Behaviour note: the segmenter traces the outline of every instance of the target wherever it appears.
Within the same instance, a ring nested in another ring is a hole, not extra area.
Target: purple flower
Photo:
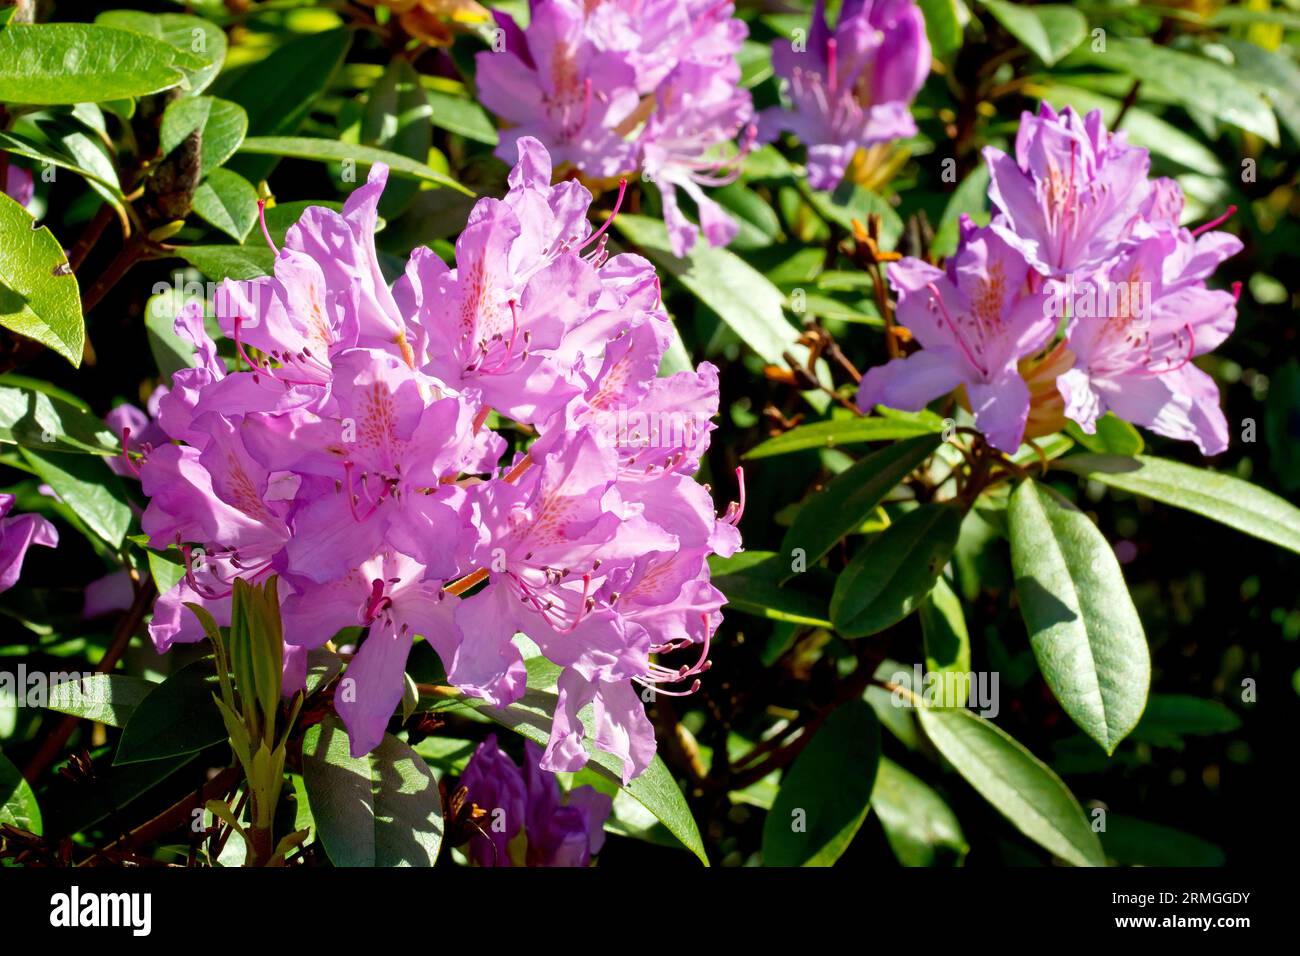
[[[889,266],[888,276],[898,295],[897,319],[922,347],[919,352],[868,370],[858,393],[858,407],[867,412],[877,404],[913,411],[959,386],[964,386],[977,425],[994,447],[1013,453],[1020,445],[1029,409],[1029,389],[1017,371],[1018,360],[1042,348],[1057,326],[1043,292],[1034,290],[1034,274],[1022,255],[989,227],[977,229],[963,216],[960,245],[943,270],[911,257]]]
[[[34,514],[9,516],[16,499],[12,494],[0,493],[0,592],[10,589],[16,582],[21,572],[26,553],[31,544],[54,548],[58,543],[58,533],[52,524],[42,516]]]
[[[737,151],[735,141],[749,126],[752,110],[750,94],[739,87],[740,71],[735,57],[747,32],[730,3],[707,0],[610,0],[592,5],[570,0],[540,0],[532,5],[532,20],[523,30],[507,14],[496,14],[505,42],[504,50],[477,54],[477,82],[483,103],[512,126],[503,132],[497,155],[510,159],[523,137],[537,137],[560,165],[572,167],[590,180],[606,180],[638,170],[660,188],[673,252],[682,257],[692,248],[700,232],[679,210],[676,191],[681,188],[696,203],[705,238],[715,246],[732,240],[739,226],[699,188],[732,181],[751,137]]]
[[[4,182],[0,185],[3,192],[20,205],[26,207],[32,200],[34,193],[34,183],[32,173],[28,170],[14,164],[11,159],[6,165]]]
[[[485,812],[466,850],[472,864],[485,866],[586,867],[604,844],[603,826],[613,808],[611,798],[589,786],[576,787],[563,794],[554,774],[538,767],[542,751],[530,741],[525,742],[525,768],[523,773],[498,746],[495,735],[489,735],[477,748],[460,779],[470,802]]]
[[[909,107],[930,70],[931,54],[923,17],[913,0],[845,0],[832,33],[825,20],[825,0],[817,0],[805,49],[798,42],[780,41],[773,44],[773,68],[787,83],[793,109],[770,108],[762,116],[760,139],[771,141],[784,129],[793,133],[807,146],[809,183],[816,189],[835,189],[857,149],[914,135],[917,131]]]
[[[1208,289],[1204,281],[1222,261],[1243,248],[1239,239],[1225,232],[1206,232],[1198,237],[1186,229],[1141,229],[1141,237],[1113,262],[1080,280],[1053,282],[1051,292],[1069,304],[1071,319],[1065,343],[1076,359],[1074,367],[1059,377],[1056,384],[1065,400],[1065,413],[1089,433],[1094,432],[1096,419],[1108,411],[1169,438],[1194,441],[1204,455],[1218,454],[1228,446],[1228,430],[1214,379],[1191,363],[1194,357],[1208,353],[1224,341],[1235,326],[1237,293]]]
[[[1082,119],[1069,107],[1059,115],[1044,102],[1037,117],[1024,112],[1016,141],[1015,158],[989,146],[982,153],[991,173],[990,197],[997,212],[991,227],[1009,244],[1018,249],[1038,272],[1053,277],[1098,268],[1115,255],[1118,245],[1126,240],[1152,189],[1147,179],[1149,159],[1146,149],[1128,146],[1122,133],[1107,133],[1099,111],[1094,110]],[[1156,201],[1164,211],[1167,199]]]
[[[663,379],[655,377],[671,333],[652,266],[637,255],[608,256],[603,235],[586,221],[591,194],[573,181],[552,186],[551,157],[537,140],[522,136],[507,196],[475,205],[450,268],[428,249],[415,250],[403,275],[390,288],[378,271],[372,232],[386,170],[378,166],[338,213],[313,208],[291,229],[268,278],[225,284],[216,299],[217,317],[238,358],[229,365],[219,356],[196,305],[183,310],[174,328],[194,346],[196,365],[176,372],[171,390],[157,398],[154,423],[132,408],[113,413],[136,454],[148,506],[141,522],[153,548],[180,547],[186,574],[156,604],[149,632],[159,650],[204,636],[185,604],[197,604],[226,626],[234,581],[280,577],[287,694],[303,686],[306,650],[322,646],[344,628],[366,629],[333,696],[356,756],[378,746],[403,695],[405,665],[414,640],[427,640],[458,689],[502,706],[522,697],[528,676],[515,635],[523,633],[563,670],[546,769],[576,770],[587,760],[587,730],[577,713],[590,702],[594,743],[623,760],[625,781],[645,769],[655,753],[654,735],[634,683],[668,692],[703,671],[723,598],[709,583],[707,556],[738,549],[737,510],[720,520],[706,491],[691,478],[705,452],[719,402],[713,366]],[[537,439],[501,468],[505,439],[486,425],[493,414],[527,426]],[[664,419],[689,427],[619,432],[612,422]],[[694,663],[668,667],[651,658],[700,645]],[[550,855],[561,860],[574,850],[561,832]]]

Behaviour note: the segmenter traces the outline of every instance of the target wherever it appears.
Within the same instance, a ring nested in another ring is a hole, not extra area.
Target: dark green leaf
[[[1028,478],[1012,493],[1008,513],[1012,565],[1016,578],[1016,591],[1036,659],[1049,686],[1070,717],[1109,754],[1132,729],[1142,714],[1150,681],[1150,657],[1143,628],[1111,546],[1085,513]]]
[[[795,549],[802,549],[805,566],[818,562],[842,538],[856,531],[896,486],[934,452],[941,440],[939,434],[927,434],[896,443],[867,456],[829,482],[823,490],[811,496],[800,508],[782,543],[781,553],[787,560],[793,560]]]
[[[851,700],[833,711],[783,776],[779,792],[764,825],[762,847],[764,866],[832,866],[848,847],[869,812],[880,756],[880,726],[871,707],[861,700]]]
[[[347,732],[337,718],[330,717],[308,729],[303,741],[303,775],[311,812],[321,841],[333,864],[343,867],[433,866],[438,856],[443,836],[443,809],[437,782],[424,760],[401,740],[386,734],[379,746],[363,757],[351,757]]]
[[[1241,727],[1241,719],[1225,705],[1217,701],[1176,694],[1152,694],[1140,721],[1131,734],[1131,739],[1159,746],[1176,746],[1181,744],[1183,737],[1211,735],[1231,732]]]
[[[227,42],[224,32],[212,22],[190,15],[173,13],[153,14],[131,10],[111,10],[96,16],[96,24],[148,35],[163,41],[179,51],[181,66],[189,81],[188,95],[197,95],[215,79],[224,62],[227,50]]]
[[[1097,420],[1095,434],[1087,434],[1074,422],[1067,422],[1066,430],[1073,439],[1092,452],[1128,456],[1140,454],[1145,446],[1141,435],[1134,426],[1111,413],[1108,413]]]
[[[955,548],[963,517],[961,511],[952,505],[928,504],[906,513],[864,545],[837,580],[831,602],[831,618],[838,633],[847,638],[864,637],[878,632],[900,621],[915,610],[932,588]]]
[[[226,739],[227,731],[213,700],[213,693],[219,690],[214,664],[211,658],[204,658],[183,667],[154,689],[136,708],[123,730],[113,764],[120,765],[157,760],[196,752]]]
[[[1107,455],[1074,455],[1059,460],[1054,466],[1073,472],[1108,486],[1188,510],[1284,548],[1300,553],[1300,510],[1279,496],[1233,476],[1150,456],[1126,457]]]
[[[361,165],[384,163],[388,165],[392,174],[430,183],[452,189],[467,195],[473,195],[468,189],[422,162],[385,150],[327,139],[303,137],[248,137],[238,151],[249,154],[284,156],[333,162],[351,161]]]
[[[1073,794],[1049,768],[997,726],[965,709],[941,709],[922,706],[918,708],[921,725],[932,743],[959,773],[1020,832],[1061,859],[1078,866],[1104,866],[1106,861],[1099,841]]]
[[[954,706],[965,706],[969,689],[968,681],[971,673],[970,642],[960,599],[941,576],[919,609],[919,614],[924,642],[927,670],[945,681],[945,700]],[[946,692],[951,688],[954,692],[950,697]]]
[[[827,628],[831,626],[825,599],[818,594],[795,587],[782,586],[782,581],[790,575],[790,563],[774,552],[743,551],[730,558],[711,557],[709,563],[713,583],[727,598],[727,607],[774,620]]]
[[[170,104],[165,111],[160,130],[160,149],[164,155],[169,154],[196,129],[201,131],[200,175],[205,177],[224,164],[238,149],[248,132],[248,117],[243,107],[230,101],[208,96],[180,99]]]
[[[1224,853],[1219,847],[1200,838],[1173,828],[1109,812],[1100,838],[1108,856],[1123,865],[1154,867],[1219,867],[1225,863]]]
[[[921,780],[887,758],[881,758],[871,798],[871,806],[880,822],[892,851],[903,866],[928,867],[941,863],[960,864],[969,849],[957,818],[936,791]]]

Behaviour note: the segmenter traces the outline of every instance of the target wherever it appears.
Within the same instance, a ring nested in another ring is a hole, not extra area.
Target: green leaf
[[[622,759],[594,748],[589,739],[586,746],[590,758],[587,768],[618,785],[661,821],[678,840],[707,866],[708,861],[697,826],[684,797],[671,773],[657,755],[646,769],[626,786],[622,786]],[[461,705],[471,707],[505,727],[543,747],[549,742],[551,726],[557,703],[556,694],[530,687],[519,701],[502,708],[491,706],[473,699],[462,699]]]
[[[1087,34],[1087,21],[1082,13],[1070,6],[1053,4],[1026,6],[1001,0],[981,0],[994,17],[1017,39],[1046,65],[1050,67],[1077,47]]]
[[[925,20],[926,31],[934,56],[940,59],[945,59],[952,53],[959,49],[962,43],[963,32],[956,0],[917,0]]]
[[[84,523],[93,532],[115,549],[121,547],[131,522],[131,509],[122,481],[103,461],[76,454],[25,449],[21,453],[33,470]]]
[[[40,836],[43,832],[42,816],[34,793],[21,772],[0,752],[0,824],[7,824]]]
[[[258,219],[258,196],[255,188],[242,177],[232,171],[218,168],[213,170],[193,194],[193,211],[211,225],[242,243]]]
[[[218,74],[225,60],[227,49],[226,35],[216,24],[198,17],[175,13],[153,14],[131,10],[112,10],[99,14],[94,21],[98,24],[147,35],[163,41],[181,53],[183,69],[189,81],[188,95],[196,95],[208,86]]]
[[[250,134],[257,136],[289,136],[298,130],[344,58],[351,44],[352,34],[343,28],[303,36],[277,46],[263,59],[245,68],[222,77],[216,88],[220,95],[243,106],[248,116]],[[240,157],[236,170],[252,183],[267,178],[276,161],[268,158]]]
[[[1279,142],[1276,118],[1269,104],[1259,89],[1222,64],[1208,58],[1157,45],[1148,40],[1130,39],[1109,35],[1104,52],[1093,52],[1086,46],[1080,49],[1070,61],[1128,74],[1148,86],[1173,98],[1190,109],[1205,112],[1225,122],[1258,135],[1275,147]]]
[[[248,131],[248,116],[243,107],[230,101],[208,96],[176,100],[169,105],[164,113],[160,129],[160,149],[165,156],[178,146],[196,129],[201,131],[200,175],[205,177],[224,164],[238,149]]]
[[[917,708],[922,727],[933,744],[955,769],[1021,833],[1063,860],[1077,866],[1104,866],[1106,862],[1101,845],[1076,799],[1058,777],[1023,746],[992,723],[965,709],[941,709],[921,706]]]
[[[104,26],[75,23],[52,23],[36,25],[14,24],[0,32],[0,102],[48,105],[96,102],[142,96],[173,87],[185,79],[179,65],[193,61],[158,39]]]
[[[845,852],[868,814],[880,757],[880,727],[872,708],[861,700],[851,700],[833,711],[785,773],[775,801],[765,820],[762,842],[763,863],[768,867],[831,866]]]
[[[867,456],[829,482],[824,490],[811,496],[798,511],[782,542],[781,555],[792,560],[796,548],[803,550],[806,566],[817,562],[839,541],[856,530],[902,480],[930,456],[940,443],[940,435],[931,433],[893,444]]]
[[[79,368],[84,346],[84,328],[78,282],[58,241],[45,226],[37,228],[34,218],[14,200],[0,192],[0,326],[45,345]]]
[[[334,140],[305,137],[248,137],[238,151],[249,154],[283,156],[332,162],[353,161],[360,165],[387,164],[393,174],[453,189],[466,195],[473,195],[472,191],[425,164],[388,151]]]
[[[78,399],[44,382],[14,375],[0,375],[0,442],[16,444],[30,449],[103,454],[120,454],[119,438]]]
[[[1028,478],[1011,495],[1008,511],[1011,558],[1021,611],[1039,667],[1055,695],[1074,722],[1110,754],[1137,723],[1145,706],[1150,680],[1150,656],[1142,626],[1112,548],[1085,513]]]
[[[209,245],[205,246],[178,246],[173,249],[174,254],[184,259],[215,283],[225,279],[248,280],[271,274],[273,269],[274,255],[269,248],[260,245],[248,246],[232,246]]]
[[[427,93],[431,111],[430,120],[433,125],[471,140],[493,146],[497,145],[499,138],[490,116],[482,107],[472,100],[430,89]]]
[[[145,698],[158,686],[142,678],[116,674],[92,674],[54,684],[50,689],[47,704],[47,709],[116,727],[123,727]]]
[[[856,220],[866,225],[870,216],[874,214],[881,216],[880,246],[885,250],[893,249],[897,244],[903,232],[902,220],[889,202],[878,194],[847,179],[832,191],[809,191],[808,196],[814,209],[825,219],[839,225],[847,231],[852,231],[852,222]]]
[[[940,675],[944,681],[945,700],[956,706],[966,706],[969,689],[969,677],[971,673],[970,642],[960,599],[941,576],[920,607],[919,614],[924,642],[927,671]],[[951,688],[953,695],[947,695]]]
[[[1272,52],[1248,41],[1229,37],[1218,37],[1216,42],[1223,44],[1232,52],[1237,73],[1259,87],[1270,100],[1277,115],[1294,139],[1300,140],[1300,68],[1291,57],[1281,52]]]
[[[186,665],[153,689],[137,707],[124,727],[113,762],[115,766],[174,757],[196,752],[227,739],[226,728],[213,700],[218,684],[213,659],[205,658]]]
[[[332,716],[308,729],[303,741],[302,765],[306,792],[319,837],[332,862],[339,867],[433,866],[438,856],[443,837],[443,810],[437,782],[424,760],[406,744],[387,733],[378,747],[362,757],[352,757],[346,729]]]
[[[905,514],[867,542],[837,579],[830,606],[831,618],[838,633],[847,639],[868,636],[897,623],[915,610],[932,588],[955,548],[963,517],[961,511],[953,505],[927,504]]]
[[[1241,719],[1225,705],[1217,701],[1176,694],[1154,694],[1150,698],[1140,721],[1131,734],[1131,739],[1159,746],[1180,746],[1184,736],[1204,736],[1231,732],[1241,727]]]
[[[825,599],[816,593],[781,584],[790,574],[790,564],[779,553],[760,551],[743,551],[730,558],[712,556],[709,560],[713,585],[722,591],[727,600],[727,607],[774,620],[827,628],[831,626]]]
[[[1099,482],[1104,485],[1191,511],[1278,546],[1300,553],[1300,510],[1279,496],[1232,476],[1150,456],[1124,457],[1108,455],[1074,455],[1059,460],[1053,465]]]
[[[751,460],[813,449],[831,448],[874,441],[894,440],[942,432],[942,420],[937,417],[919,416],[900,418],[872,416],[837,419],[798,426],[755,447],[742,455],[744,459]]]
[[[152,550],[146,550],[148,566],[158,594],[162,595],[168,592],[184,577],[185,571],[184,565]]]
[[[431,110],[427,95],[420,83],[420,77],[407,60],[396,58],[370,92],[361,122],[360,141],[365,145],[390,151],[421,163],[427,160],[432,143]],[[403,209],[418,189],[418,182],[400,181],[388,184],[380,203],[380,214],[391,218]]]
[[[955,814],[933,788],[888,758],[881,757],[871,797],[871,806],[880,822],[888,842],[900,864],[911,867],[930,867],[939,863],[960,864],[969,848]]]
[[[1094,434],[1087,434],[1073,420],[1066,423],[1066,431],[1077,442],[1093,452],[1129,456],[1140,454],[1144,449],[1145,445],[1141,435],[1133,425],[1109,412],[1096,421],[1096,429]]]
[[[1101,836],[1102,843],[1108,856],[1123,865],[1153,867],[1218,867],[1224,865],[1225,855],[1219,847],[1200,838],[1173,828],[1109,812]]]
[[[707,306],[758,355],[770,364],[784,365],[783,353],[794,350],[797,331],[786,319],[783,310],[784,296],[767,278],[734,254],[700,241],[685,261],[672,255],[664,223],[641,216],[620,213],[614,220],[614,226],[660,268],[677,280]]]

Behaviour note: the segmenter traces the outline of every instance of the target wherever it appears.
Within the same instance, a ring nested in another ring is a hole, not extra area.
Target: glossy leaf
[[[214,169],[198,187],[193,196],[193,211],[211,225],[242,243],[257,222],[258,212],[258,196],[255,188],[238,174],[226,169]]]
[[[960,599],[941,575],[920,607],[919,614],[923,636],[927,670],[946,682],[945,690],[950,687],[956,692],[953,698],[943,698],[955,706],[965,706],[969,690],[968,681],[971,670],[970,640]]]
[[[727,598],[727,607],[774,620],[820,627],[831,627],[830,618],[825,599],[821,595],[794,585],[786,586],[781,583],[791,574],[790,562],[777,553],[761,551],[743,551],[730,558],[711,557],[709,561],[713,583]]]
[[[962,521],[962,512],[952,505],[928,504],[904,514],[863,546],[837,580],[831,601],[831,618],[838,633],[847,638],[864,637],[878,632],[905,618],[920,605],[947,563],[956,544]]]
[[[1020,832],[1059,858],[1078,866],[1105,866],[1103,849],[1076,799],[1052,771],[1000,728],[966,709],[917,708],[922,727],[933,744],[955,769]]]
[[[1300,553],[1300,509],[1278,496],[1255,485],[1230,475],[1150,456],[1125,457],[1109,455],[1073,455],[1059,460],[1055,466],[1099,482],[1107,486],[1191,511],[1278,546]]]
[[[78,282],[58,241],[47,228],[37,226],[32,216],[14,200],[0,191],[0,326],[45,345],[78,367],[81,363],[85,334]]]
[[[753,460],[812,449],[840,447],[874,441],[894,440],[941,432],[943,421],[936,416],[888,417],[871,416],[837,419],[798,426],[757,446],[744,454],[745,459]]]
[[[791,561],[797,549],[801,549],[803,559],[808,566],[820,560],[837,542],[857,529],[896,486],[933,453],[940,443],[939,434],[928,434],[898,442],[867,456],[829,482],[824,489],[811,495],[800,508],[782,542],[781,555]]]
[[[0,375],[0,441],[38,450],[76,452],[100,454],[120,454],[119,438],[78,399],[44,382],[13,375]]]
[[[926,867],[944,863],[959,864],[968,852],[968,846],[956,816],[936,791],[911,773],[887,758],[881,757],[871,797],[871,806],[880,822],[890,847],[902,866]]]
[[[181,54],[181,64],[188,80],[187,94],[193,96],[201,92],[214,80],[225,60],[227,49],[225,33],[213,23],[198,17],[179,13],[154,14],[131,10],[111,10],[97,15],[95,23],[102,25],[144,34],[166,42]]]
[[[1110,754],[1136,724],[1145,705],[1150,679],[1150,656],[1144,632],[1112,548],[1087,515],[1051,491],[1027,479],[1012,494],[1008,510],[1011,557],[1020,607],[1040,669],[1059,702],[1078,726]]]
[[[142,678],[116,674],[92,674],[54,684],[50,689],[46,707],[51,710],[116,727],[124,727],[144,699],[158,686]]]
[[[123,543],[132,518],[129,502],[121,479],[109,469],[104,461],[82,455],[24,449],[23,456],[32,469],[85,524],[92,531],[113,548],[119,548]]]
[[[227,731],[213,700],[213,694],[219,688],[212,658],[205,658],[186,665],[153,689],[135,709],[125,726],[113,762],[117,765],[159,760],[196,752],[227,739]]]
[[[303,741],[303,777],[310,808],[321,841],[331,861],[339,867],[431,867],[437,859],[443,839],[443,809],[437,781],[423,759],[406,744],[387,733],[377,748],[363,757],[351,757],[347,733],[340,721],[332,716],[308,729]]]
[[[983,4],[1009,32],[1048,66],[1052,66],[1078,46],[1087,34],[1087,21],[1082,13],[1070,6],[1057,4],[1029,5],[998,0],[982,0]]]
[[[453,189],[467,195],[473,195],[470,191],[445,175],[420,162],[390,151],[325,139],[302,137],[281,137],[260,136],[246,138],[239,149],[241,153],[278,156],[334,162],[352,161],[360,165],[387,164],[392,175],[401,176]]]
[[[4,824],[39,835],[43,832],[42,816],[35,794],[17,767],[13,764],[0,752],[0,824]]]
[[[206,177],[223,164],[236,152],[248,132],[248,117],[243,107],[230,101],[208,96],[177,100],[170,104],[164,114],[160,130],[160,149],[164,155],[169,154],[196,129],[201,132],[200,175]]]
[[[831,866],[845,852],[868,814],[880,758],[880,726],[870,705],[854,699],[838,707],[816,732],[783,776],[777,797],[765,821],[762,844],[764,866]]]
[[[146,95],[174,87],[185,79],[179,64],[195,62],[159,39],[112,27],[77,23],[49,23],[37,25],[14,24],[0,32],[0,101],[47,105],[105,101]]]

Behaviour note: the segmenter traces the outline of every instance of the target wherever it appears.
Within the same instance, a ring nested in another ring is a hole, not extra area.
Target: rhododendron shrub
[[[1300,618],[1300,361],[1296,360],[1297,22],[1278,4],[1083,4],[925,0],[380,0],[96,5],[0,1],[0,872],[49,870],[58,882],[32,907],[10,891],[14,919],[88,926],[102,880],[59,878],[62,867],[133,868],[157,897],[152,919],[180,940],[197,925],[176,868],[330,869],[278,881],[267,913],[310,912],[312,926],[383,926],[343,868],[439,867],[428,914],[449,932],[474,925],[456,892],[484,901],[503,930],[562,911],[604,918],[690,906],[672,870],[713,866],[872,868],[866,922],[934,905],[905,867],[1032,867],[1033,877],[965,880],[943,899],[948,917],[1078,925],[1062,867],[1243,865],[1276,845],[1279,825],[1257,798],[1285,769],[1263,733],[1293,708]],[[496,884],[562,866],[541,894]],[[1090,919],[1119,921],[1132,903],[1119,892]]]

